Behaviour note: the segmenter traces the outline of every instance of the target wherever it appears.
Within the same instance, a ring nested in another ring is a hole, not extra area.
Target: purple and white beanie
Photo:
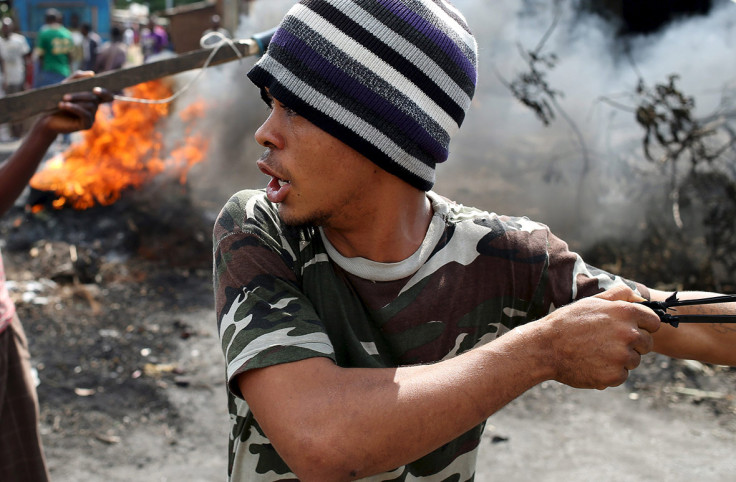
[[[272,96],[317,126],[363,154],[377,165],[417,188],[426,191],[431,189],[435,180],[435,165],[447,159],[450,138],[460,127],[473,96],[476,82],[477,44],[462,14],[447,0],[302,0],[289,10],[270,42],[266,53],[247,75],[259,87],[268,88]]]

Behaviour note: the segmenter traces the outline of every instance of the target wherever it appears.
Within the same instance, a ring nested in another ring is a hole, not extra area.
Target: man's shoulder
[[[43,32],[53,35],[59,35],[67,37],[70,39],[73,39],[73,35],[71,31],[62,25],[58,25],[45,30]]]
[[[230,197],[221,210],[217,219],[218,224],[226,223],[229,229],[242,228],[248,219],[255,219],[255,210],[265,210],[274,209],[267,200],[264,190],[246,189],[235,193]]]
[[[14,33],[11,38],[18,44],[23,46],[26,50],[30,50],[30,45],[27,38],[21,34],[17,33]]]
[[[47,39],[62,38],[67,39],[72,43],[73,39],[71,32],[63,26],[58,27],[51,27],[44,29],[39,32],[38,37],[40,39],[42,38]]]
[[[518,216],[502,214],[472,206],[468,206],[433,192],[428,193],[434,210],[446,218],[448,224],[464,227],[470,225],[499,230],[506,232],[523,231],[527,232],[536,231],[548,231],[548,227],[544,224],[533,220],[525,216]]]
[[[21,43],[28,44],[27,38],[21,34],[16,32],[12,32],[8,38],[7,40],[3,39],[7,42]]]
[[[278,207],[267,199],[264,189],[247,189],[238,192],[231,196],[218,215],[214,229],[214,240],[217,244],[223,239],[233,234],[254,235],[262,239],[286,241],[291,237],[293,229],[289,228],[282,223],[278,215]]]
[[[244,189],[233,194],[225,204],[224,209],[234,209],[241,210],[249,206],[253,206],[257,205],[263,208],[271,208],[275,209],[274,205],[268,201],[266,194],[264,189]]]

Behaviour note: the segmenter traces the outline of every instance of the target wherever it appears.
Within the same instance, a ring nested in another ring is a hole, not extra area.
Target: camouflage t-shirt
[[[268,201],[263,191],[241,191],[229,200],[217,219],[214,232],[214,280],[218,328],[227,366],[228,397],[231,420],[229,480],[270,481],[297,479],[274,449],[244,402],[236,381],[240,372],[315,357],[326,357],[343,367],[392,367],[438,362],[489,342],[521,324],[531,322],[576,299],[597,293],[626,281],[587,265],[545,226],[523,218],[506,217],[459,205],[429,191],[434,217],[422,248],[402,263],[377,263],[366,259],[341,257],[317,228],[291,228],[280,223],[276,206]],[[483,424],[416,461],[367,480],[473,480],[478,445],[483,429]]]

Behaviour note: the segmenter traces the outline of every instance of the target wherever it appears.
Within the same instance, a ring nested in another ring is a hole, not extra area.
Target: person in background
[[[49,479],[39,429],[39,411],[37,395],[31,373],[30,358],[27,340],[6,286],[6,278],[0,252],[0,482],[44,482]],[[57,135],[91,128],[99,103],[112,101],[111,93],[98,88],[90,92],[84,92],[65,95],[59,103],[57,112],[42,117],[35,122],[17,150],[0,166],[0,216],[6,213],[23,191]],[[73,78],[92,76],[93,72],[77,73]]]
[[[83,36],[81,30],[79,14],[73,11],[70,15],[67,27],[72,37],[73,47],[70,57],[70,71],[73,72],[80,70],[82,62],[83,54],[82,48]],[[64,19],[60,19],[61,22]]]
[[[157,17],[153,16],[149,18],[148,25],[146,30],[143,34],[141,40],[144,62],[148,60],[152,56],[160,53],[166,49],[169,45],[168,35],[163,26],[159,24]]]
[[[133,46],[136,42],[136,34],[134,28],[130,22],[126,22],[124,27],[123,34],[123,39],[127,47]]]
[[[668,325],[642,300],[664,301],[670,294],[592,267],[541,223],[462,205],[433,191],[436,165],[449,159],[450,140],[466,118],[474,95],[478,72],[476,40],[463,14],[448,0],[301,0],[290,9],[272,38],[266,52],[247,74],[271,110],[254,137],[264,150],[256,165],[270,179],[264,190],[247,189],[234,194],[219,213],[213,232],[213,274],[217,327],[224,356],[230,416],[228,478],[233,481],[301,480],[306,481],[472,481],[486,419],[529,389],[550,379],[583,390],[622,385],[648,352],[736,367],[736,326],[717,321]],[[677,307],[677,314],[735,315],[736,303]],[[709,297],[710,293],[676,293],[682,299]]]
[[[93,71],[95,66],[99,49],[102,43],[102,39],[97,33],[92,30],[91,25],[87,23],[83,23],[80,28],[80,32],[82,35],[82,43],[81,41],[82,52],[81,69],[85,71]]]
[[[123,33],[118,26],[112,26],[110,33],[110,41],[103,44],[97,56],[93,71],[98,73],[122,68],[126,61],[127,57],[127,46],[123,39]]]
[[[14,21],[9,17],[2,18],[2,24],[0,32],[0,73],[2,73],[2,89],[6,95],[13,94],[25,90],[26,68],[26,59],[29,55],[31,50],[27,39],[22,35],[14,31]],[[14,123],[10,125],[10,140],[20,139],[23,127],[22,123]]]
[[[39,71],[35,78],[35,88],[60,83],[71,74],[71,57],[74,47],[74,43],[70,31],[61,24],[61,12],[53,8],[47,10],[45,14],[45,24],[39,31],[34,52],[39,64]]]
[[[210,22],[211,20],[211,26],[203,32],[203,36],[208,34],[214,32],[218,33],[226,38],[232,38],[230,32],[221,25],[221,20],[220,16],[215,14],[211,16]]]

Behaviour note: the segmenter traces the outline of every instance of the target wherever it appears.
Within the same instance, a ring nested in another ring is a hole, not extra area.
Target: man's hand
[[[113,95],[105,89],[97,87],[90,92],[83,92],[66,94],[58,104],[58,110],[44,118],[40,121],[44,128],[56,134],[63,134],[88,129],[93,125],[98,106],[102,103],[113,101]],[[90,71],[78,71],[64,81],[91,77],[95,74]]]
[[[643,300],[632,291],[624,287],[610,290],[595,297],[583,299],[553,312],[542,320],[550,347],[555,380],[573,387],[603,389],[622,384],[628,377],[628,373],[640,364],[641,356],[651,351],[654,345],[652,334],[660,328],[661,323],[658,316],[651,310],[634,302]]]

